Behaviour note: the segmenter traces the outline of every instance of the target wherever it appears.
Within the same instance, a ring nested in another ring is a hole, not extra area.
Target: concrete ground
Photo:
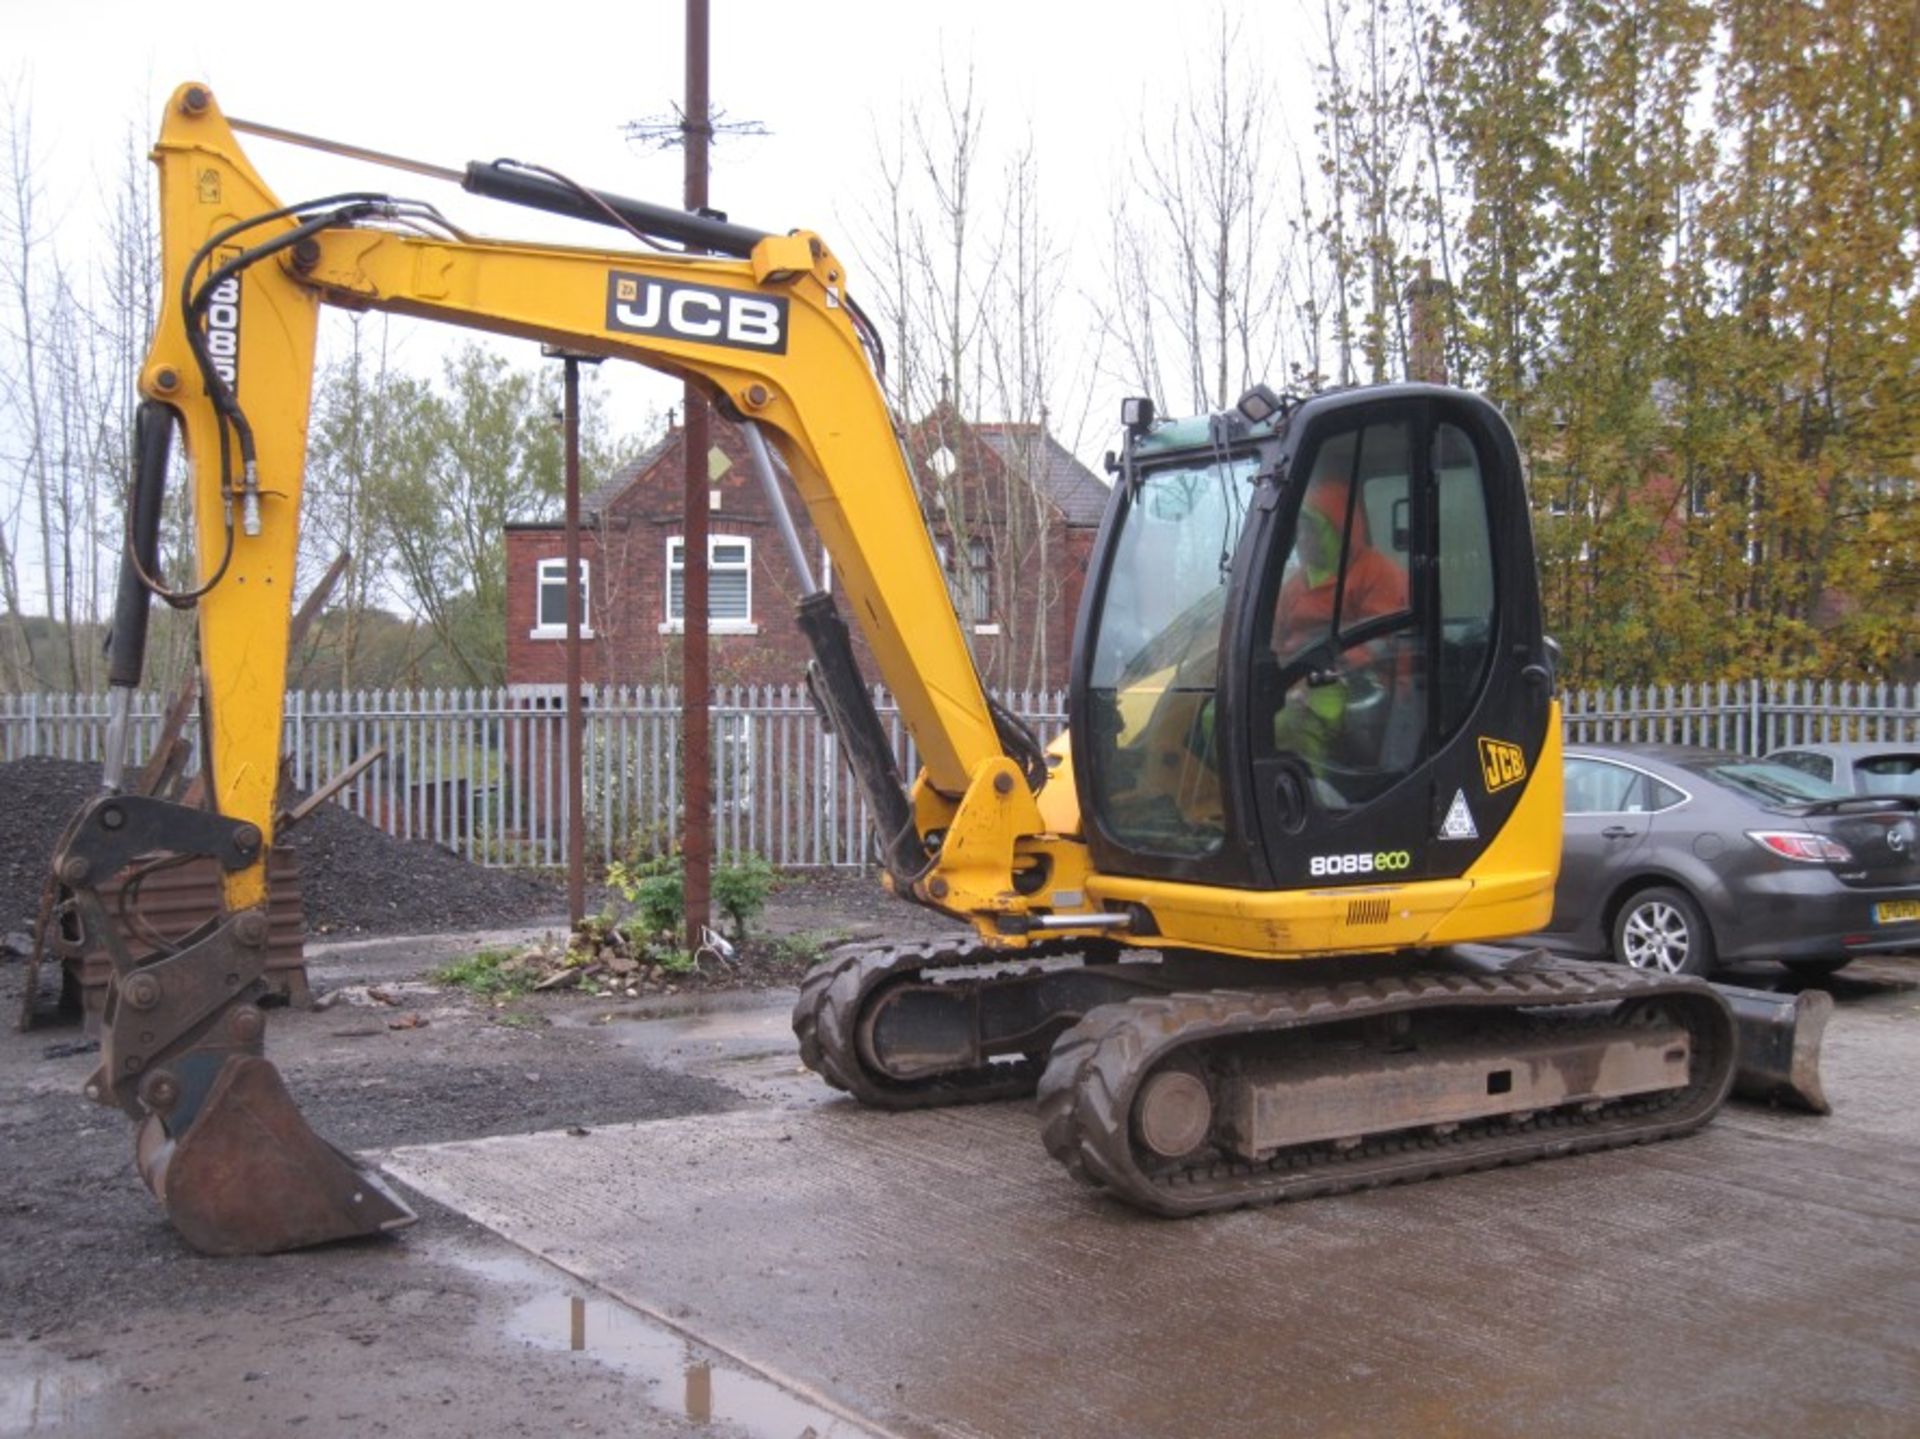
[[[795,1073],[782,1015],[767,1007],[625,1022],[633,1046],[753,1093],[757,1104],[725,1114],[604,1130],[582,1141],[535,1135],[399,1150],[388,1171],[636,1308],[663,1316],[831,1410],[899,1435],[1243,1435],[1250,1434],[1699,1435],[1912,1434],[1920,1405],[1920,1115],[1910,1103],[1920,1044],[1920,963],[1877,960],[1830,982],[1841,1004],[1826,1041],[1831,1118],[1730,1106],[1706,1132],[1683,1141],[1242,1214],[1172,1223],[1144,1217],[1076,1186],[1040,1151],[1029,1104],[889,1116],[831,1100]]]
[[[1828,983],[1839,1005],[1826,1040],[1831,1119],[1730,1106],[1705,1133],[1684,1141],[1244,1214],[1173,1223],[1146,1219],[1078,1187],[1042,1155],[1027,1104],[904,1116],[861,1112],[800,1070],[781,992],[555,1007],[544,1030],[505,1029],[420,998],[428,1027],[394,1032],[337,1012],[276,1020],[289,1075],[382,1094],[391,1061],[334,1056],[447,1044],[526,1086],[499,1106],[540,1098],[546,1133],[495,1122],[386,1147],[381,1160],[419,1199],[423,1222],[398,1239],[259,1261],[200,1261],[168,1241],[143,1193],[105,1217],[143,1242],[88,1248],[90,1188],[70,1212],[73,1264],[105,1285],[100,1301],[45,1315],[32,1301],[42,1267],[0,1318],[0,1435],[347,1434],[1050,1435],[1451,1434],[1911,1434],[1920,1405],[1920,1118],[1910,1100],[1920,1048],[1920,959],[1864,960]],[[40,1133],[88,1059],[46,1059],[0,1046],[15,1134]],[[404,945],[347,952],[330,962],[359,981],[402,982],[428,959]],[[571,1117],[562,1094],[592,1073],[598,1107]],[[114,1116],[74,1109],[107,1132]]]

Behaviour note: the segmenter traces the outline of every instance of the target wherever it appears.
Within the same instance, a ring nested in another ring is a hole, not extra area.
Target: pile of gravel
[[[307,927],[310,934],[393,933],[470,930],[517,924],[565,914],[566,900],[563,886],[510,871],[478,866],[431,842],[397,840],[333,803],[323,805],[293,830],[288,843],[299,852]]]
[[[564,891],[558,885],[507,871],[479,867],[430,842],[397,840],[333,804],[324,805],[288,834],[288,844],[299,851],[307,927],[310,936],[480,929],[547,919],[565,911]],[[0,930],[30,930],[53,850],[73,813],[99,790],[99,766],[32,756],[0,767],[0,900]]]
[[[0,764],[0,843],[0,930],[30,932],[36,916],[42,888],[50,868],[52,855],[75,811],[99,789],[99,766],[38,757]]]

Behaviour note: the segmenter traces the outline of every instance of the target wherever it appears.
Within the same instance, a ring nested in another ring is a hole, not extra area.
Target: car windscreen
[[[1912,753],[1879,754],[1858,759],[1854,765],[1857,787],[1864,793],[1874,795],[1920,795],[1920,754]]]
[[[1836,785],[1775,761],[1731,759],[1687,762],[1683,767],[1709,780],[1737,791],[1768,805],[1796,805],[1845,796],[1849,792]]]

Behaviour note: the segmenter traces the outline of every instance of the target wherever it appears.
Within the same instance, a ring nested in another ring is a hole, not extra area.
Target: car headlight
[[[1826,836],[1809,832],[1781,831],[1747,831],[1748,837],[1779,857],[1798,862],[1813,863],[1852,864],[1855,858],[1847,846]]]

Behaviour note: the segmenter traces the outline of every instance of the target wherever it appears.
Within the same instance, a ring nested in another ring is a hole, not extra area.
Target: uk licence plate
[[[1902,900],[1878,903],[1875,907],[1874,916],[1876,924],[1887,924],[1920,920],[1920,900]]]

